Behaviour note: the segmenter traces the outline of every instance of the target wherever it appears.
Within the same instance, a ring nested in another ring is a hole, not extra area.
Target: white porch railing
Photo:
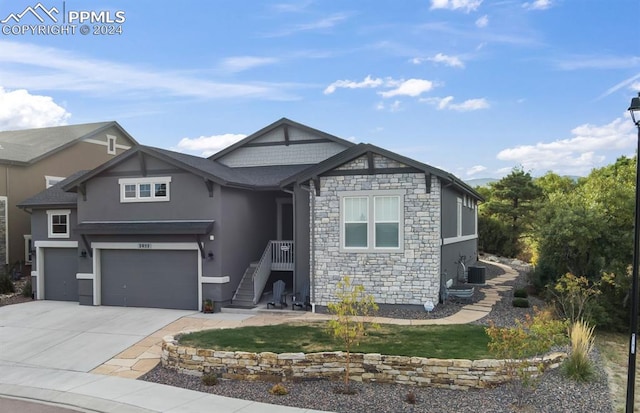
[[[272,260],[272,264],[271,269],[275,271],[293,271],[294,267],[294,241],[271,241]]]
[[[253,276],[254,296],[253,301],[254,305],[258,303],[261,297],[270,275],[271,271],[293,271],[294,267],[294,241],[275,241],[271,240],[267,245],[259,261]]]

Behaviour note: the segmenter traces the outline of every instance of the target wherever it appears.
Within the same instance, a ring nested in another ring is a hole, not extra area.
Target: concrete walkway
[[[311,313],[275,312],[252,314],[231,314],[225,313],[209,314],[193,313],[176,320],[134,344],[111,359],[88,373],[63,369],[26,365],[19,362],[0,361],[0,396],[20,398],[31,401],[41,401],[81,411],[131,413],[149,413],[153,412],[188,413],[214,410],[219,413],[253,413],[271,411],[290,413],[315,413],[320,411],[282,406],[276,406],[250,401],[230,398],[131,379],[139,377],[154,368],[160,361],[162,340],[164,336],[205,329],[228,328],[277,324],[293,321],[313,321],[326,320],[331,316]],[[512,288],[503,284],[516,278],[518,273],[506,265],[490,262],[504,269],[505,273],[488,281],[484,290],[485,298],[479,302],[465,306],[457,313],[445,318],[414,320],[377,317],[372,320],[382,324],[421,325],[463,324],[482,319],[501,298],[500,293]]]

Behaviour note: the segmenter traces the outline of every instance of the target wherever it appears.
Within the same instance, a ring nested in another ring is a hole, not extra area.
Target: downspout
[[[283,192],[291,194],[292,198],[293,218],[293,224],[292,226],[293,230],[294,252],[294,264],[292,276],[293,280],[293,288],[294,294],[297,290],[296,263],[297,260],[295,259],[297,248],[295,247],[296,241],[296,199],[294,191],[283,188],[282,190]]]
[[[308,187],[300,185],[300,188],[310,193],[311,199],[311,209],[310,213],[311,217],[310,230],[311,234],[310,235],[311,262],[310,275],[310,292],[311,296],[310,298],[312,309],[312,313],[315,313],[316,300],[315,299],[315,191]]]

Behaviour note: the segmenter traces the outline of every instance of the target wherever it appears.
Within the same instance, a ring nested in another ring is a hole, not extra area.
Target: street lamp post
[[[627,388],[626,413],[634,413],[634,403],[636,364],[637,341],[638,331],[638,309],[639,293],[638,266],[640,234],[640,203],[639,201],[640,189],[640,91],[637,97],[632,98],[629,110],[632,119],[638,130],[638,137],[637,141],[638,149],[636,153],[636,186],[635,209],[634,234],[634,241],[632,274],[630,330]]]

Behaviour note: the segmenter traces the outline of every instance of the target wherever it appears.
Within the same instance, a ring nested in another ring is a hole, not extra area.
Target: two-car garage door
[[[198,310],[198,252],[194,250],[154,250],[102,249],[100,253],[100,273],[101,305],[164,308]]]

